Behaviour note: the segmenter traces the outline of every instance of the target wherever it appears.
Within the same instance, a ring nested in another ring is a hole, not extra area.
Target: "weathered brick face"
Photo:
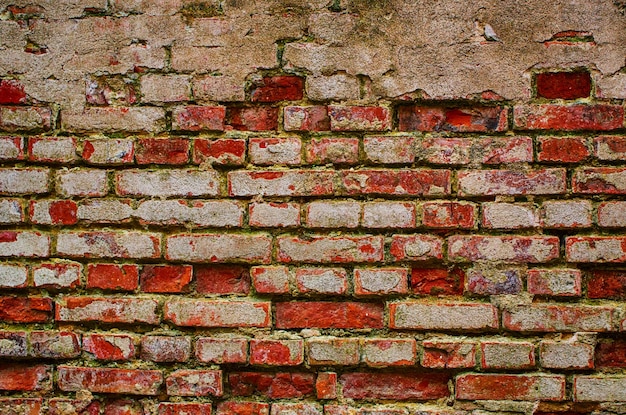
[[[626,20],[624,1],[541,1],[487,0],[480,2],[393,0],[224,1],[175,0],[0,0],[0,415],[601,415],[623,413],[626,402],[626,106]]]

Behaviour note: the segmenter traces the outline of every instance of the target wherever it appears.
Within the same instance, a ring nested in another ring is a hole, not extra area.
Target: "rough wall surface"
[[[181,0],[0,0],[0,415],[194,415],[207,414],[338,415],[566,415],[626,413],[626,143],[624,109],[626,94],[626,4],[623,0],[517,1],[333,0],[225,0],[221,2]]]

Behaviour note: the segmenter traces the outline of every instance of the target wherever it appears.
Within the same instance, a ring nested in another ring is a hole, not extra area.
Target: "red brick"
[[[100,415],[101,405],[99,401],[91,400],[88,399],[84,400],[75,399],[53,398],[48,401],[48,415]],[[39,415],[39,413],[35,414]]]
[[[443,258],[443,239],[436,236],[428,235],[393,235],[391,244],[389,251],[395,261],[425,261]]]
[[[275,304],[276,311],[275,324],[277,328],[285,329],[296,328],[344,328],[348,329],[369,328],[383,328],[383,309],[382,304],[370,303],[342,302],[335,303],[331,302],[280,302]]]
[[[192,262],[242,262],[269,263],[271,255],[271,236],[264,234],[246,234],[242,235],[236,234],[180,234],[168,236],[166,243],[166,256],[168,260]]]
[[[566,381],[564,375],[525,375],[467,374],[456,377],[456,398],[463,400],[499,400],[558,401],[565,400]]]
[[[359,138],[347,138],[326,137],[322,138],[312,138],[305,148],[306,163],[323,165],[328,163],[337,164],[354,164],[358,163],[359,143]]]
[[[135,156],[138,164],[164,164],[175,165],[186,164],[189,159],[189,140],[185,139],[173,139],[169,138],[163,139],[156,139],[149,138],[138,140],[135,147]]]
[[[626,137],[620,136],[599,136],[594,138],[595,155],[600,160],[607,161],[622,160],[626,160]]]
[[[417,353],[416,350],[416,343],[414,339],[404,339],[383,338],[379,339],[367,339],[363,342],[362,351],[362,359],[365,364],[371,367],[410,366],[415,365]]]
[[[576,297],[581,295],[581,274],[580,270],[574,269],[566,269],[553,268],[549,269],[529,269],[527,273],[527,280],[528,292],[532,294],[539,295],[559,297]]]
[[[270,196],[315,196],[332,195],[334,192],[334,181],[335,173],[331,171],[311,170],[291,170],[289,171],[236,171],[228,173],[228,191],[230,196],[238,197],[241,196],[255,196],[259,195]]]
[[[624,128],[624,109],[622,105],[592,104],[588,105],[584,104],[565,105],[547,104],[540,105],[515,105],[514,110],[515,129],[528,130],[557,130],[566,131],[589,130],[603,131]]]
[[[379,295],[404,294],[408,294],[408,270],[405,268],[356,268],[354,271],[354,291],[355,295]]]
[[[4,362],[0,365],[0,390],[9,391],[50,391],[52,388],[52,366],[44,365],[29,365]]]
[[[535,304],[526,306],[517,306],[508,310],[503,310],[502,318],[505,329],[513,331],[530,332],[575,332],[580,331],[603,332],[612,330],[614,309],[610,307],[575,305],[556,305]]]
[[[463,170],[458,172],[458,180],[459,196],[519,195],[533,195],[564,194],[566,191],[566,174],[565,169],[544,169],[540,170],[523,171],[511,170]]]
[[[461,269],[455,268],[451,270],[443,268],[413,268],[411,272],[411,286],[412,292],[419,294],[444,296],[447,295],[462,295],[464,288],[465,274]]]
[[[484,369],[529,369],[535,367],[535,348],[532,343],[524,342],[484,341],[480,343],[481,355],[481,367]]]
[[[589,149],[588,140],[584,137],[539,137],[538,142],[539,148],[537,156],[538,161],[546,162],[569,163],[575,163],[580,162],[588,158],[591,154]]]
[[[359,339],[351,338],[323,337],[314,337],[306,340],[307,356],[307,364],[312,365],[334,366],[345,365],[357,365],[360,360],[360,343]]]
[[[587,294],[588,298],[626,299],[626,271],[592,270],[590,272],[590,276],[587,280]]]
[[[22,297],[0,297],[0,321],[18,323],[42,323],[47,322],[52,318],[53,304],[51,298],[33,297],[26,298]]]
[[[180,403],[159,403],[157,410],[156,415],[211,415],[212,411],[212,403],[192,403],[182,402]]]
[[[249,225],[255,227],[274,227],[278,228],[287,227],[295,227],[300,225],[300,205],[295,203],[284,203],[268,202],[266,203],[251,203],[249,206]]]
[[[141,287],[142,292],[159,293],[177,293],[187,291],[192,279],[192,274],[193,268],[189,265],[144,265],[140,273]]]
[[[374,373],[356,372],[341,375],[339,381],[343,388],[343,397],[353,399],[380,399],[403,400],[433,400],[447,397],[450,393],[447,384],[450,378],[450,374],[436,373],[408,373],[404,374],[384,373]]]
[[[87,273],[87,288],[97,288],[107,290],[120,290],[131,291],[136,289],[138,285],[138,279],[139,271],[137,265],[100,264],[88,264]]]
[[[626,168],[597,167],[599,168],[588,167],[590,168],[580,168],[574,171],[572,179],[572,189],[574,193],[591,194],[612,194],[621,195],[626,194]]]
[[[337,390],[337,374],[333,372],[318,372],[316,379],[316,396],[318,400],[325,399],[336,399],[337,395],[336,388]]]
[[[622,368],[626,367],[626,340],[622,339],[602,339],[597,345],[595,351],[595,364],[597,368]]]
[[[69,392],[74,391],[87,390],[94,393],[108,393],[142,395],[157,395],[160,387],[163,382],[163,378],[161,372],[157,370],[144,370],[104,368],[74,367],[70,366],[58,366],[58,379],[57,383],[60,390]]]
[[[289,270],[287,267],[279,266],[260,266],[251,268],[251,275],[255,291],[262,294],[284,294],[289,292]]]
[[[392,164],[409,164],[414,162],[415,158],[414,138],[403,136],[377,136],[373,137],[364,137],[363,142],[364,150],[368,161],[373,163]]]
[[[156,362],[185,362],[190,359],[191,351],[191,338],[180,336],[144,336],[141,341],[141,359]]]
[[[24,131],[29,131],[50,130],[52,115],[50,108],[42,107],[0,107],[0,130],[9,132]]]
[[[24,91],[24,87],[19,81],[15,80],[8,79],[0,80],[0,104],[4,105],[9,104],[22,104],[26,103],[27,99],[26,93]]]
[[[13,160],[20,160],[24,159],[24,140],[22,137],[12,136],[0,136],[0,160],[4,160],[8,161]]]
[[[157,324],[161,321],[157,312],[158,301],[150,299],[126,298],[71,297],[67,297],[57,301],[55,311],[55,320],[65,322],[85,322],[94,321],[104,323],[136,323]]]
[[[266,302],[236,301],[223,301],[195,299],[189,299],[185,300],[170,300],[165,303],[164,312],[164,318],[170,321],[177,326],[196,327],[269,327],[271,324],[270,307],[270,303]]]
[[[171,373],[166,379],[166,386],[167,394],[171,396],[207,396],[205,395],[220,396],[223,394],[222,377],[222,370],[186,370],[182,369]]]
[[[473,368],[476,364],[476,343],[468,341],[436,340],[423,340],[423,352],[421,360],[421,365],[426,368],[443,369]]]
[[[559,257],[560,249],[560,242],[558,237],[542,236],[495,236],[469,235],[467,236],[452,236],[448,238],[448,257],[454,261],[474,262],[479,261],[501,261],[523,263],[539,263],[548,262]]]
[[[31,357],[47,359],[67,359],[77,357],[80,353],[80,337],[75,333],[67,331],[34,331],[30,333],[31,353]]]
[[[202,337],[197,339],[195,347],[195,356],[200,362],[221,364],[236,363],[247,363],[248,359],[248,340],[245,338],[230,338],[232,337],[218,338]]]
[[[484,107],[476,106],[468,108],[462,107],[450,108],[415,105],[413,106],[400,106],[398,109],[399,131],[442,131],[465,132],[507,131],[508,123],[507,109],[502,107]]]
[[[279,109],[275,107],[251,107],[247,108],[243,107],[229,107],[227,113],[227,124],[235,130],[248,131],[273,131],[277,130],[278,122]]]
[[[348,287],[348,279],[346,270],[342,268],[297,268],[295,276],[295,280],[298,292],[306,294],[323,294],[332,295],[345,294]]]
[[[77,159],[76,150],[76,140],[71,137],[30,137],[28,141],[28,155],[30,160],[32,161],[44,163],[59,163],[68,164],[73,162]]]
[[[131,258],[135,259],[148,258],[159,258],[161,254],[160,251],[160,234],[135,231],[118,231],[114,232],[102,231],[96,231],[92,232],[71,232],[59,233],[57,236],[57,255],[73,258]]]
[[[135,357],[135,346],[132,336],[121,334],[88,334],[83,337],[82,346],[83,350],[91,355],[98,360],[114,361],[123,360],[129,360]]]
[[[334,237],[322,236],[306,238],[286,236],[277,237],[278,252],[277,257],[278,261],[286,263],[302,263],[326,263],[375,262],[382,261],[384,254],[383,239],[379,236],[364,236],[352,237],[348,236]]]
[[[566,237],[565,242],[565,255],[568,262],[593,263],[617,263],[626,262],[626,237],[614,236],[616,237],[606,236],[583,236],[579,237]]]
[[[283,340],[261,339],[252,339],[250,342],[250,364],[255,365],[282,366],[293,366],[302,364],[304,359],[304,344],[303,340]]]
[[[435,201],[433,202],[426,202],[421,205],[422,211],[422,222],[425,227],[440,229],[470,229],[476,227],[476,216],[477,210],[475,204],[467,202]]]
[[[43,263],[34,267],[33,268],[33,283],[35,287],[39,287],[51,289],[56,289],[73,288],[81,284],[82,266],[81,264],[67,261],[60,261],[52,263]]]
[[[301,149],[302,145],[299,137],[290,137],[288,138],[250,138],[248,149],[250,162],[257,165],[267,166],[284,165],[299,165],[301,162]]]
[[[445,330],[486,331],[498,328],[498,310],[490,304],[474,303],[432,303],[413,301],[389,303],[389,325],[390,329]]]
[[[250,290],[250,273],[248,267],[232,265],[198,265],[194,267],[194,273],[196,284],[196,292],[203,294],[248,294]]]
[[[473,142],[470,138],[425,137],[420,143],[417,149],[418,158],[431,164],[452,165],[462,165],[467,164],[471,161],[471,157]]]
[[[0,414],[5,415],[41,415],[41,411],[43,400],[42,398],[0,398]],[[49,415],[61,415],[53,410],[53,401],[49,401]],[[98,415],[96,414],[86,414],[89,415]]]
[[[252,102],[268,102],[291,101],[301,100],[303,96],[304,82],[303,78],[295,76],[274,76],[272,77],[265,77],[258,81],[252,88],[250,97]]]
[[[328,111],[326,106],[288,106],[284,108],[284,127],[285,131],[330,131],[330,119],[328,116]]]
[[[577,71],[573,72],[549,72],[539,73],[535,75],[535,81],[537,96],[538,98],[557,99],[564,99],[568,100],[573,99],[589,97],[591,93],[591,77],[589,72],[583,71]]]
[[[315,390],[315,375],[307,373],[284,373],[237,372],[229,374],[228,381],[231,387],[231,392],[233,396],[247,396],[260,395],[272,399],[297,398],[311,396]]]
[[[346,192],[350,195],[365,195],[369,194],[392,195],[413,195],[434,196],[451,194],[451,174],[450,170],[439,170],[417,169],[415,170],[368,170],[348,171],[342,172],[342,182]]]
[[[223,131],[226,113],[226,107],[197,106],[178,107],[173,111],[172,118],[172,130],[195,131]]]
[[[533,162],[533,142],[531,137],[525,136],[507,136],[505,137],[489,137],[483,138],[477,141],[481,155],[481,162],[488,165],[510,163]]]
[[[144,415],[143,404],[137,401],[138,400],[124,399],[105,400],[104,415]]]
[[[242,165],[245,163],[246,151],[246,140],[242,139],[233,139],[221,138],[216,140],[200,139],[193,140],[194,144],[193,149],[193,163],[198,164],[207,163],[213,165]]]
[[[331,131],[384,131],[391,129],[391,118],[389,110],[383,107],[363,106],[338,106],[330,105],[328,109],[330,120]]]
[[[226,401],[218,403],[216,415],[269,415],[270,406],[268,403],[239,401]]]
[[[75,201],[67,200],[32,200],[29,205],[29,214],[31,221],[36,224],[57,225],[72,225],[78,223],[77,214],[78,207]]]

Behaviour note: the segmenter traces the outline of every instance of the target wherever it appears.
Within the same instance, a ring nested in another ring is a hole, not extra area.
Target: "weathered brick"
[[[626,160],[626,137],[620,136],[599,136],[594,138],[595,155],[599,160],[606,161],[611,161]]]
[[[624,128],[624,108],[618,105],[600,104],[578,104],[568,105],[546,104],[537,105],[526,104],[514,106],[514,123],[516,129],[525,130],[559,130],[566,131],[589,130],[603,131]]]
[[[527,332],[575,332],[580,331],[601,332],[614,330],[612,329],[614,309],[610,307],[575,305],[551,305],[536,304],[526,306],[522,305],[514,307],[508,310],[504,310],[502,315],[503,325],[507,330]]]
[[[463,400],[499,400],[560,401],[565,399],[566,381],[564,375],[522,375],[488,374],[467,374],[456,377],[456,398]]]
[[[527,280],[528,292],[532,294],[539,295],[561,297],[576,297],[581,295],[581,274],[580,270],[574,269],[568,269],[553,268],[549,269],[529,269],[527,273]]]
[[[325,164],[329,163],[336,164],[354,164],[358,163],[359,143],[359,138],[328,137],[322,138],[313,138],[306,144],[305,151],[305,155],[307,163],[314,164]]]
[[[389,309],[390,317],[389,328],[396,329],[437,330],[454,330],[471,331],[497,329],[498,325],[498,313],[496,308],[490,304],[472,303],[430,303],[411,301],[413,302],[405,302],[389,303]]]
[[[382,260],[384,255],[383,244],[383,238],[379,236],[343,236],[339,237],[321,236],[316,236],[304,239],[300,237],[280,236],[277,240],[278,251],[277,258],[280,262],[288,263],[295,262],[316,263],[377,262]]]
[[[116,323],[129,324],[136,323],[157,324],[161,321],[157,312],[158,302],[151,299],[129,298],[76,297],[66,297],[60,300],[57,300],[55,310],[55,320],[63,322],[87,322]]]
[[[202,337],[197,339],[195,346],[195,355],[198,360],[205,363],[227,364],[230,363],[247,363],[248,359],[248,339],[244,338],[236,338],[232,337],[224,338],[216,338]]]
[[[484,261],[499,261],[529,263],[541,263],[550,261],[559,257],[560,242],[558,237],[540,236],[493,236],[472,235],[468,236],[452,236],[448,238],[448,255],[451,260],[467,262]]]
[[[109,189],[107,178],[107,171],[103,170],[89,169],[78,168],[80,169],[64,170],[58,171],[56,175],[56,190],[59,195],[66,197],[71,197],[75,196],[82,197],[97,197],[104,196],[108,193]]]
[[[227,124],[235,130],[246,131],[275,131],[278,127],[278,121],[279,109],[275,107],[260,107],[229,107],[226,114],[227,120]]]
[[[184,402],[172,403],[160,402],[156,414],[159,415],[211,415],[212,411],[212,403],[198,403]]]
[[[171,74],[165,75],[160,75],[148,74],[141,77],[140,84],[142,102],[147,103],[164,103],[185,101],[189,100],[191,92],[190,83],[190,77],[183,75],[175,75]]]
[[[346,192],[351,195],[362,195],[375,194],[386,195],[439,196],[451,194],[451,170],[430,170],[426,169],[406,170],[402,170],[368,170],[348,171],[342,172],[342,182]]]
[[[129,335],[121,334],[95,334],[91,333],[83,336],[82,343],[82,349],[91,355],[94,359],[110,361],[129,360],[135,357],[135,347],[133,337]]]
[[[447,385],[450,375],[441,373],[405,373],[401,374],[389,373],[376,373],[356,372],[340,375],[339,382],[343,388],[343,397],[354,399],[381,399],[404,400],[432,400],[447,397],[450,393]]]
[[[2,79],[0,82],[0,104],[4,105],[9,104],[23,104],[27,102],[27,96],[24,90],[24,85],[20,81],[12,79]]]
[[[443,240],[437,236],[427,235],[393,235],[390,250],[391,255],[395,261],[423,261],[443,258]]]
[[[196,265],[194,268],[194,279],[196,283],[196,292],[203,294],[248,294],[250,290],[250,273],[248,267],[236,265]]]
[[[303,96],[304,81],[301,77],[293,76],[275,76],[271,77],[264,77],[257,82],[252,88],[250,94],[250,98],[252,102],[268,102],[291,101],[301,100]]]
[[[383,328],[383,309],[382,304],[372,303],[342,302],[335,303],[331,302],[280,302],[275,304],[275,324],[277,328],[285,329],[294,328]]]
[[[590,201],[582,200],[570,200],[566,201],[547,201],[542,204],[542,227],[560,229],[581,228],[590,227],[592,223],[592,207]]]
[[[365,137],[363,140],[364,151],[368,161],[377,164],[409,164],[414,162],[415,158],[414,138],[405,136],[375,136],[373,137]]]
[[[540,170],[523,171],[507,170],[463,170],[458,172],[458,187],[460,196],[480,196],[503,195],[537,195],[564,194],[566,191],[566,173],[564,169],[544,169]]]
[[[193,268],[189,265],[144,265],[140,273],[141,289],[143,292],[158,293],[175,293],[184,292],[188,289],[192,279]]]
[[[50,173],[49,169],[39,169],[31,168],[27,169],[13,168],[0,169],[0,194],[38,194],[47,193],[49,189],[49,184],[48,184]]]
[[[614,236],[581,236],[579,237],[566,237],[565,242],[566,251],[565,254],[568,262],[595,263],[614,263],[626,262],[626,237]]]
[[[617,228],[626,227],[626,202],[622,201],[612,201],[610,202],[603,202],[598,205],[597,220],[598,226],[605,227]]]
[[[127,199],[90,199],[92,200],[81,201],[77,209],[76,215],[78,220],[90,223],[129,223],[133,214],[133,209],[131,205],[131,201]]]
[[[435,201],[431,202],[426,202],[421,204],[422,216],[422,224],[426,227],[440,229],[470,229],[476,227],[476,215],[478,210],[475,204],[468,202],[440,201]]]
[[[0,288],[24,288],[28,283],[28,277],[29,269],[26,265],[14,264],[0,264]]]
[[[163,382],[163,377],[160,371],[156,370],[123,369],[109,368],[98,368],[63,366],[58,366],[58,379],[57,384],[61,391],[73,391],[86,390],[96,393],[111,393],[141,395],[157,395],[160,387]]]
[[[256,293],[267,294],[284,294],[289,292],[289,283],[290,277],[288,268],[283,266],[259,266],[251,268],[251,276]]]
[[[66,110],[61,110],[61,128],[66,131],[79,132],[94,132],[103,133],[126,132],[136,132],[159,133],[165,129],[165,112],[162,108],[150,107],[86,107],[82,111]]]
[[[214,171],[207,171],[180,169],[150,171],[140,170],[127,170],[121,171],[116,174],[116,191],[118,195],[123,196],[131,195],[136,196],[161,197],[184,196],[188,197],[199,196],[215,196],[219,194],[219,175]]]
[[[130,164],[134,162],[134,139],[115,139],[107,138],[105,139],[86,139],[83,144],[82,157],[87,163],[95,165],[119,165]]]
[[[266,302],[236,301],[228,301],[193,299],[186,300],[170,300],[165,303],[164,312],[164,318],[169,321],[178,326],[189,327],[267,327],[271,326],[270,304]]]
[[[272,403],[270,415],[289,415],[295,413],[305,415],[322,415],[323,411],[322,406],[318,404],[312,403]]]
[[[354,289],[355,295],[379,295],[402,294],[408,293],[408,269],[404,268],[354,268]]]
[[[337,395],[336,388],[337,390],[337,373],[333,372],[318,372],[315,386],[317,399],[336,399]]]
[[[29,205],[29,215],[32,223],[48,225],[72,225],[77,223],[77,211],[78,207],[75,201],[68,200],[39,200],[35,201],[31,201]]]
[[[172,115],[172,129],[186,131],[223,131],[226,114],[226,108],[220,106],[216,107],[208,106],[188,106],[175,108]]]
[[[346,270],[342,268],[297,268],[295,275],[295,280],[298,292],[308,294],[323,294],[332,295],[345,294],[348,287],[348,279]]]
[[[180,234],[167,237],[166,244],[166,256],[168,260],[193,262],[237,262],[270,263],[271,247],[272,240],[270,236],[265,234],[247,234],[243,235],[233,234]]]
[[[327,107],[323,106],[286,106],[283,111],[284,125],[285,131],[330,131],[330,119],[328,115]]]
[[[431,164],[450,165],[461,165],[468,164],[471,160],[471,156],[473,144],[472,140],[468,138],[426,137],[422,139],[417,147],[417,158]]]
[[[583,137],[539,137],[538,140],[539,149],[537,155],[537,160],[543,162],[572,163],[578,163],[588,158],[591,155],[587,139]]]
[[[527,203],[510,203],[488,202],[482,204],[482,225],[484,228],[497,229],[514,229],[533,228],[539,226],[539,217],[534,205]]]
[[[306,340],[307,356],[307,363],[311,365],[322,365],[326,366],[345,365],[355,365],[359,363],[360,359],[360,348],[359,339],[328,337],[315,337]]]
[[[626,298],[626,272],[623,271],[603,270],[594,269],[590,271],[590,275],[587,281],[587,294],[588,298],[598,298],[621,299]]]
[[[274,373],[248,372],[235,372],[229,374],[228,379],[231,389],[232,396],[250,396],[258,394],[271,399],[298,398],[309,396],[314,393],[314,386],[315,378],[313,374],[305,373],[286,373],[282,372]]]
[[[119,75],[104,75],[102,76],[91,76],[85,83],[85,97],[88,104],[104,106],[114,105],[117,106],[128,106],[137,103],[137,92],[133,80]]]
[[[245,100],[245,93],[243,85],[244,81],[225,76],[208,75],[195,77],[192,82],[192,89],[194,97],[197,101],[239,102]]]
[[[361,211],[361,204],[355,201],[316,201],[306,205],[306,226],[314,228],[355,228],[359,226]]]
[[[255,365],[282,366],[296,366],[302,364],[304,360],[304,343],[302,339],[281,340],[267,339],[252,339],[250,342],[250,364]]]
[[[546,72],[535,74],[535,81],[537,98],[558,99],[573,99],[589,97],[591,93],[591,77],[589,72],[585,71],[575,71],[571,72]]]
[[[545,340],[540,343],[540,359],[542,367],[553,369],[594,369],[594,345],[575,341],[555,341]]]
[[[306,81],[306,90],[308,98],[315,101],[340,100],[358,99],[360,96],[360,83],[357,77],[345,74],[339,73],[327,76],[323,75],[307,76]],[[336,23],[342,19],[353,20],[354,16],[334,13],[326,15],[321,13],[311,15],[309,30],[315,34],[315,38],[322,35],[318,30],[323,31],[328,30],[332,23],[322,19],[328,16]],[[345,23],[350,27],[350,23]]]
[[[626,194],[626,168],[621,168],[601,167],[595,168],[592,167],[588,168],[582,168],[575,170],[572,179],[572,189],[574,193],[589,194],[618,194],[616,195]]]
[[[477,143],[481,156],[480,161],[484,164],[492,165],[497,164],[531,162],[533,161],[533,142],[531,137],[525,136],[508,136],[504,137],[488,137],[478,140]]]
[[[626,377],[622,376],[609,376],[603,377],[578,375],[574,376],[573,387],[573,400],[579,402],[622,402],[626,401]]]
[[[244,414],[247,415],[269,415],[270,406],[268,403],[247,401],[225,401],[218,403],[216,413],[218,415]]]
[[[460,340],[446,339],[441,339],[425,340],[422,342],[423,348],[423,352],[421,360],[421,365],[428,368],[441,369],[473,368],[476,364],[476,353],[477,345],[475,342]]]
[[[83,257],[90,258],[156,258],[160,257],[160,245],[161,239],[160,234],[148,233],[133,231],[101,232],[95,231],[93,232],[67,232],[59,233],[57,237],[57,254],[73,258],[79,258]]]
[[[466,271],[466,290],[471,293],[481,295],[489,295],[518,294],[522,291],[523,285],[524,270],[513,267],[495,267],[490,264],[477,264]]]
[[[0,357],[5,358],[23,358],[28,355],[27,340],[27,333],[23,331],[0,331]]]
[[[208,163],[210,165],[242,165],[245,163],[246,151],[246,140],[238,139],[221,138],[216,140],[200,139],[192,140],[194,141],[192,156],[193,162],[196,164]]]
[[[0,136],[0,160],[6,161],[15,160],[22,160],[24,157],[24,140],[22,137],[12,136]]]
[[[0,201],[0,224],[15,224],[20,223],[24,221],[24,214],[22,206],[20,200],[16,199],[5,199]]]
[[[363,204],[362,226],[368,228],[414,228],[416,225],[416,208],[415,204],[408,202],[371,202]]]
[[[0,390],[7,391],[48,391],[52,390],[52,366],[44,365],[34,365],[18,364],[5,362],[0,365]]]
[[[66,359],[78,357],[80,353],[80,337],[75,333],[67,331],[32,331],[29,336],[30,342],[30,355],[35,358],[52,359]]]
[[[451,270],[443,268],[413,268],[411,272],[411,288],[414,293],[438,296],[449,295],[462,295],[464,290],[465,274],[461,269],[455,268]]]
[[[290,171],[237,171],[228,173],[228,183],[229,195],[234,197],[263,195],[264,196],[315,196],[332,195],[334,191],[333,179],[335,175],[333,171],[309,170],[292,170]]]
[[[248,146],[249,156],[251,163],[264,166],[285,165],[299,165],[301,162],[301,149],[302,145],[299,137],[290,137],[288,138],[250,138]]]
[[[331,131],[383,131],[391,129],[391,117],[389,109],[384,107],[366,106],[344,106],[330,105],[328,109]]]
[[[442,131],[465,132],[473,132],[506,131],[508,122],[507,109],[499,106],[493,107],[486,107],[474,106],[470,108],[459,107],[453,108],[437,107],[433,107],[418,105],[398,106],[399,131]]]
[[[43,398],[0,398],[0,414],[5,415],[40,415],[42,410]],[[53,402],[52,399],[49,403],[49,415],[60,415],[53,411]]]
[[[141,340],[141,359],[156,362],[186,362],[191,357],[191,338],[186,336],[144,336]]]
[[[620,339],[603,339],[596,345],[595,356],[595,365],[599,368],[615,368],[626,367],[626,340]]]
[[[186,164],[189,159],[189,140],[185,139],[166,138],[162,139],[145,138],[138,140],[135,146],[135,155],[137,164],[164,164],[175,165]]]
[[[274,228],[295,227],[300,225],[300,205],[295,203],[285,203],[268,202],[264,203],[251,203],[249,206],[249,225],[255,227],[270,227]]]
[[[48,257],[50,254],[50,236],[38,232],[22,231],[4,231],[0,233],[0,257]]]
[[[68,261],[60,261],[58,260],[52,263],[43,263],[33,267],[33,283],[35,287],[39,287],[51,289],[73,288],[79,285],[83,269],[82,264]]]
[[[52,114],[50,109],[45,107],[14,107],[0,107],[0,131],[16,132],[17,131],[30,131],[49,130],[51,127],[51,122]]]
[[[365,364],[371,367],[411,366],[415,365],[417,353],[416,352],[416,343],[414,339],[403,339],[382,338],[378,339],[365,339],[362,346],[362,359]]]
[[[484,369],[528,369],[535,367],[535,356],[534,358],[535,349],[533,343],[521,342],[487,341],[480,342],[481,354],[481,367]]]
[[[137,209],[133,212],[133,216],[139,219],[140,223],[144,224],[163,225],[182,225],[198,227],[240,227],[243,223],[243,210],[240,204],[232,201],[222,200],[147,200],[140,203]]]
[[[71,137],[31,137],[28,141],[28,156],[31,161],[46,163],[61,163],[65,164],[74,162],[77,158],[76,151],[76,140]]]

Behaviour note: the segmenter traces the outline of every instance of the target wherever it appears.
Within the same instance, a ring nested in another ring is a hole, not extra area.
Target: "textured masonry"
[[[0,415],[605,415],[623,413],[626,407],[626,65],[626,3],[622,0],[525,1],[325,0],[166,0],[0,0]]]

